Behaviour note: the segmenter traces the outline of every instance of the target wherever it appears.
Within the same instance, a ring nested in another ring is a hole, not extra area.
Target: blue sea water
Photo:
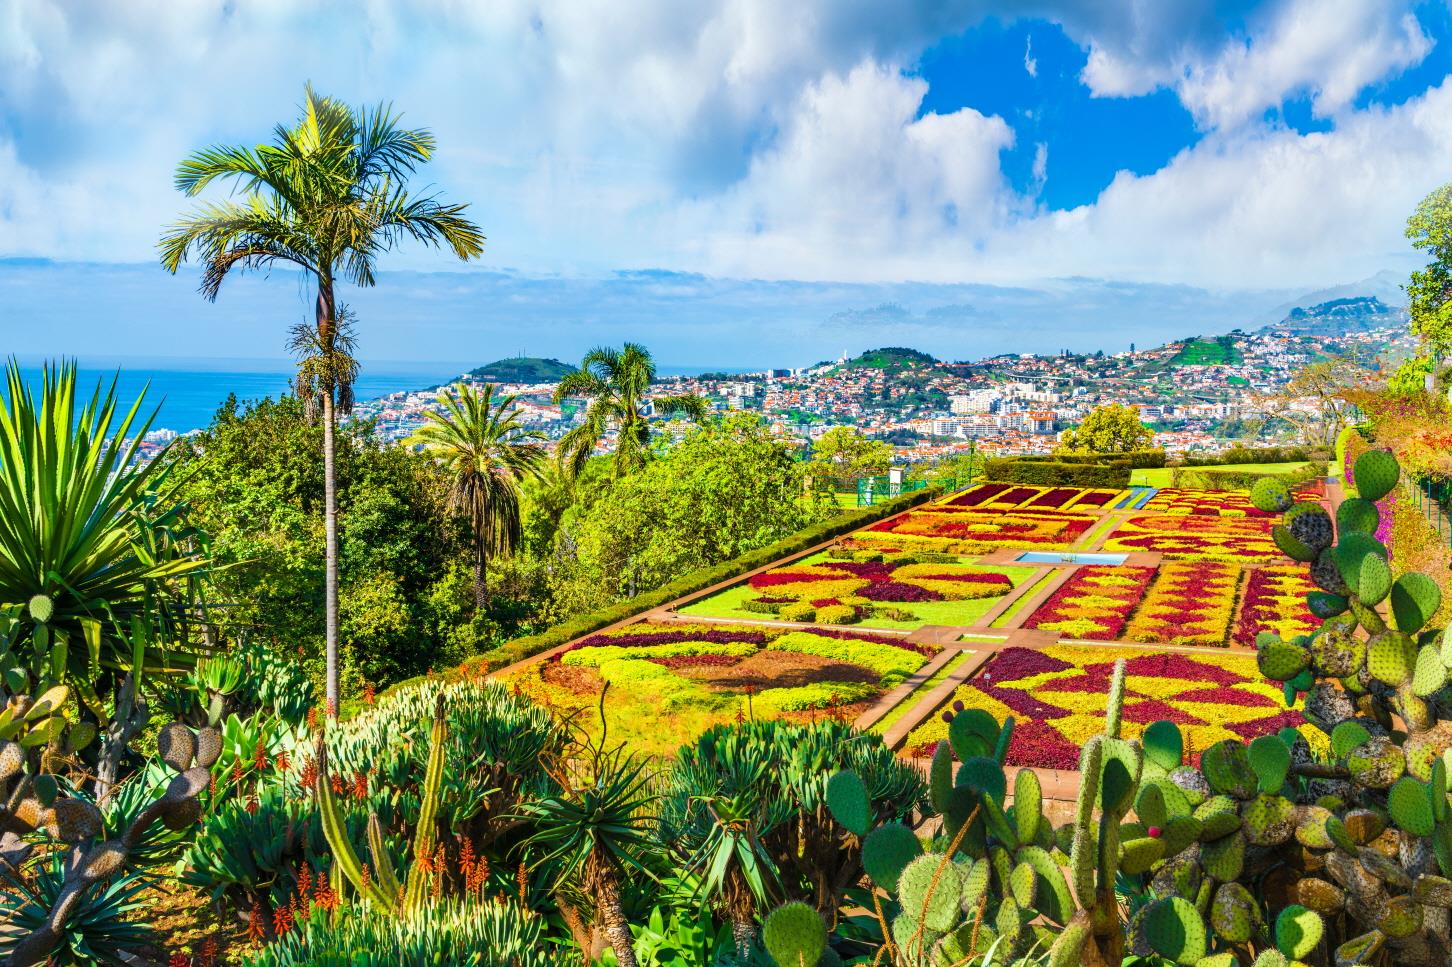
[[[88,395],[100,380],[107,388],[115,378],[119,398],[127,408],[144,392],[143,413],[159,408],[151,427],[185,433],[210,425],[213,415],[231,393],[241,400],[254,400],[289,393],[294,370],[285,362],[214,360],[188,360],[183,368],[168,363],[123,361],[113,366],[99,366],[82,361],[78,366],[79,385]],[[363,366],[355,390],[356,398],[363,400],[440,383],[458,372],[448,364],[424,369],[407,363],[402,367]],[[22,376],[34,387],[39,385],[42,370],[40,365],[21,365]]]
[[[82,359],[77,362],[79,383],[88,395],[99,379],[107,388],[116,379],[118,396],[127,408],[145,391],[143,411],[147,414],[160,406],[152,429],[169,429],[182,434],[209,426],[218,407],[233,393],[242,401],[273,397],[289,392],[295,370],[289,362],[273,360],[126,358]],[[401,391],[421,389],[449,381],[478,363],[364,362],[354,391],[360,402]],[[39,360],[21,360],[21,376],[35,388],[40,384],[42,368]],[[661,375],[690,375],[705,371],[701,368],[660,366]]]

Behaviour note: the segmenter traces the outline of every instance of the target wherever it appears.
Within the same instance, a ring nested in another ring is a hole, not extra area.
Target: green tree
[[[301,119],[292,127],[278,126],[273,143],[255,146],[216,146],[199,151],[181,163],[174,182],[187,196],[195,196],[215,181],[228,181],[244,190],[245,198],[205,203],[167,230],[159,245],[162,264],[173,273],[193,255],[204,264],[200,291],[213,301],[231,271],[265,270],[280,262],[298,267],[317,284],[312,333],[295,333],[291,342],[303,357],[298,380],[320,399],[323,426],[325,543],[327,564],[325,614],[328,714],[336,716],[338,699],[338,540],[335,460],[335,424],[338,413],[350,409],[355,366],[345,325],[346,311],[336,300],[335,285],[342,280],[365,288],[374,285],[377,258],[407,239],[449,248],[465,261],[482,253],[484,239],[477,226],[463,216],[465,205],[446,204],[431,196],[413,196],[406,190],[409,177],[432,156],[436,142],[427,130],[402,128],[392,108],[356,109],[317,94],[308,87]]]
[[[542,434],[524,429],[514,394],[494,398],[495,385],[486,383],[480,390],[462,382],[452,391],[441,391],[437,398],[439,409],[424,412],[427,422],[414,436],[428,452],[442,461],[452,477],[451,502],[469,521],[473,553],[476,603],[483,607],[488,598],[487,565],[491,556],[507,557],[514,553],[522,541],[521,480],[538,475],[545,456]]]
[[[586,354],[577,370],[565,376],[558,384],[554,396],[555,403],[560,403],[570,397],[588,400],[583,422],[569,431],[560,441],[559,457],[575,474],[579,473],[611,426],[617,433],[613,472],[617,478],[644,468],[650,454],[651,429],[643,402],[655,377],[655,365],[649,351],[636,343],[625,343],[620,351],[610,347],[597,347]],[[661,415],[679,414],[696,421],[704,419],[707,409],[706,400],[693,394],[654,397],[651,401],[654,412]]]
[[[803,465],[794,459],[791,443],[773,437],[757,415],[737,412],[695,429],[636,474],[615,482],[607,495],[584,510],[568,512],[556,540],[563,559],[556,587],[557,605],[564,614],[588,610],[654,588],[692,570],[716,564],[775,541],[832,514],[832,507],[803,495]]]
[[[1130,406],[1119,404],[1108,404],[1097,407],[1089,413],[1079,427],[1067,430],[1062,435],[1056,452],[1069,454],[1078,453],[1115,453],[1130,452],[1147,448],[1152,444],[1154,432],[1141,421],[1138,410]]]
[[[886,473],[893,459],[894,450],[891,444],[882,440],[869,439],[854,427],[838,426],[827,430],[813,445],[813,457],[810,473],[819,487],[828,486],[842,487],[852,485],[863,478]]]
[[[487,618],[474,606],[467,536],[449,505],[450,480],[437,460],[403,447],[385,445],[373,437],[369,424],[353,421],[339,428],[336,447],[337,501],[344,518],[339,543],[343,579],[340,584],[341,667],[346,682],[354,689],[366,681],[380,686],[466,657],[499,631],[485,626]],[[180,494],[190,503],[195,523],[209,534],[217,567],[212,578],[221,632],[230,639],[251,634],[299,655],[317,681],[324,680],[326,642],[315,616],[324,602],[326,566],[320,509],[325,499],[324,469],[314,455],[321,445],[323,426],[308,419],[301,400],[286,397],[243,406],[229,399],[206,430],[180,441],[176,448]]]
[[[1407,285],[1412,332],[1421,339],[1426,350],[1440,357],[1452,348],[1452,184],[1440,186],[1422,200],[1407,221],[1406,234],[1414,247],[1427,253],[1430,259],[1426,266],[1413,272]]]

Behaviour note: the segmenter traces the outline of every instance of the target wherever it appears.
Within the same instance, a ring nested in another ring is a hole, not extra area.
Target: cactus
[[[1332,545],[1334,538],[1334,526],[1330,516],[1318,503],[1305,502],[1294,505],[1284,513],[1285,524],[1293,537],[1302,544],[1315,551],[1317,556]]]
[[[1397,484],[1400,474],[1399,464],[1393,455],[1384,451],[1370,450],[1360,456],[1353,466],[1353,479],[1360,497],[1373,504],[1389,493]]]
[[[325,837],[332,851],[335,864],[358,894],[381,908],[404,912],[416,911],[423,904],[429,882],[428,861],[434,851],[434,829],[442,785],[447,731],[444,699],[441,692],[436,702],[430,736],[430,749],[425,771],[420,810],[412,846],[413,863],[404,881],[399,880],[384,844],[376,814],[370,812],[368,840],[372,861],[371,874],[364,866],[348,835],[339,806],[333,795],[324,735],[319,736],[316,749],[317,774],[314,791]]]
[[[1253,506],[1265,513],[1283,513],[1291,508],[1294,502],[1292,495],[1284,482],[1275,477],[1263,477],[1257,481],[1250,491],[1250,499]]]
[[[1182,897],[1173,896],[1156,901],[1146,908],[1141,927],[1149,946],[1157,953],[1180,965],[1194,965],[1207,954],[1207,937],[1203,919],[1194,905]]]
[[[1291,764],[1290,750],[1280,738],[1275,736],[1262,736],[1252,741],[1248,750],[1248,755],[1251,766],[1258,778],[1260,792],[1265,793],[1277,793],[1285,783]]]
[[[1390,602],[1397,629],[1403,633],[1414,634],[1431,621],[1441,604],[1441,591],[1436,582],[1426,575],[1416,572],[1410,572],[1398,577],[1391,588]]]
[[[815,909],[802,902],[790,902],[773,910],[765,920],[762,931],[762,941],[771,957],[782,967],[816,967],[826,949],[827,939],[826,925]]]
[[[827,782],[826,799],[828,807],[836,821],[855,836],[862,837],[866,835],[871,825],[872,819],[868,793],[862,781],[854,772],[843,770],[832,775]]]

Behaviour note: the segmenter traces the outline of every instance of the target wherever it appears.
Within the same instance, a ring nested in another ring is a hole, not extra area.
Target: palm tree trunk
[[[482,608],[488,603],[487,568],[487,556],[484,550],[482,539],[476,537],[474,568],[474,590],[476,607]]]
[[[598,915],[603,924],[605,936],[615,954],[619,967],[639,967],[633,949],[633,938],[623,911],[618,884],[613,871],[602,869],[598,875]]]
[[[336,499],[334,387],[330,384],[322,387],[325,494],[325,552],[326,562],[325,585],[326,634],[325,641],[326,663],[326,709],[328,717],[336,719],[339,707],[339,682],[338,647],[339,641],[337,505]],[[331,346],[335,324],[331,280],[320,279],[316,310],[316,322],[319,332],[319,345],[325,350]]]

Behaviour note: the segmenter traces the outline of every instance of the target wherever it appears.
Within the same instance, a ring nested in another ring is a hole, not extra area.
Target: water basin
[[[1085,553],[1063,552],[1027,552],[1017,557],[1015,562],[1031,563],[1081,564],[1096,565],[1122,565],[1127,559],[1127,553]]]

